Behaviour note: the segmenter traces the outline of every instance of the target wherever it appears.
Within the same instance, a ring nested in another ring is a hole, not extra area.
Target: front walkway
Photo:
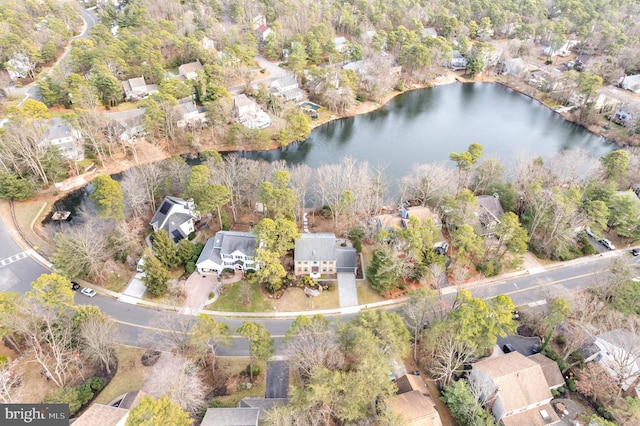
[[[355,276],[353,273],[338,273],[337,276],[339,294],[339,298],[340,308],[352,307],[358,305],[358,300]]]

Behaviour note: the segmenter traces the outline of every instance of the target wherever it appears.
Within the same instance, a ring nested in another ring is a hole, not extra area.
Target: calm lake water
[[[480,83],[466,84],[457,83],[429,89],[412,91],[396,97],[381,109],[368,114],[327,123],[314,130],[307,141],[271,151],[237,153],[243,157],[271,161],[283,159],[292,164],[305,163],[313,167],[330,163],[337,163],[347,156],[376,165],[386,165],[386,174],[393,188],[400,177],[409,173],[413,164],[447,160],[451,151],[464,152],[474,141],[483,145],[485,155],[497,155],[506,163],[517,154],[523,152],[533,157],[549,155],[570,148],[581,147],[599,156],[610,152],[616,146],[574,124],[567,122],[558,114],[527,97],[497,84]],[[72,218],[80,204],[87,202],[87,188],[81,188],[56,203],[55,210],[72,210]]]
[[[304,163],[314,167],[324,164],[340,162],[343,157],[350,156],[358,160],[365,160],[374,165],[385,164],[387,177],[394,181],[409,172],[413,164],[447,160],[451,151],[464,152],[474,141],[484,146],[484,155],[497,155],[506,162],[521,151],[533,156],[544,156],[575,147],[584,148],[599,156],[607,153],[616,147],[581,127],[565,121],[561,116],[536,101],[498,84],[484,83],[462,84],[458,83],[428,89],[412,91],[396,97],[381,109],[368,114],[327,123],[314,130],[307,141],[271,151],[238,153],[244,157],[272,161],[283,159],[291,164]]]

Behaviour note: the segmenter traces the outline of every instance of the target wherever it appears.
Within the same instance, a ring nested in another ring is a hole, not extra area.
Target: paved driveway
[[[286,360],[277,360],[267,362],[266,385],[265,398],[288,398],[289,376],[289,362]]]
[[[356,306],[358,305],[358,300],[355,276],[353,273],[337,273],[338,282],[339,298],[341,308]]]

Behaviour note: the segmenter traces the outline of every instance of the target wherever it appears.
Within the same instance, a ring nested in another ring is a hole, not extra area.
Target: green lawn
[[[141,357],[144,349],[126,346],[117,346],[118,368],[117,372],[111,381],[97,397],[94,403],[106,404],[117,397],[128,392],[135,391],[140,389],[147,374],[151,367],[146,367],[141,364]]]
[[[269,312],[273,310],[273,306],[265,297],[260,286],[248,284],[248,281],[238,281],[224,287],[223,293],[216,302],[206,308],[214,311],[235,312]]]

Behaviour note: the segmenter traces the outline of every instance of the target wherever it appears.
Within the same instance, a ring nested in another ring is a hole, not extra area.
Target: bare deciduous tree
[[[437,206],[442,195],[455,193],[456,187],[456,170],[442,162],[432,163],[416,165],[412,168],[412,173],[401,178],[400,192],[403,200],[419,200],[423,206],[429,205]]]
[[[91,359],[104,365],[107,373],[111,374],[111,369],[116,359],[115,347],[117,336],[117,325],[113,320],[104,314],[92,315],[85,319],[81,324],[81,332],[83,353]]]
[[[150,394],[158,397],[163,396],[168,396],[175,402],[180,405],[183,410],[191,414],[195,414],[206,405],[206,395],[205,386],[200,376],[200,371],[195,363],[182,356],[174,356],[170,362],[160,364],[155,368],[149,380],[145,385]]]
[[[12,360],[14,361],[7,362],[0,366],[0,402],[5,403],[15,403],[21,400],[21,397],[24,392],[24,389],[21,385],[21,376],[17,373],[16,369],[18,366],[18,360]]]

